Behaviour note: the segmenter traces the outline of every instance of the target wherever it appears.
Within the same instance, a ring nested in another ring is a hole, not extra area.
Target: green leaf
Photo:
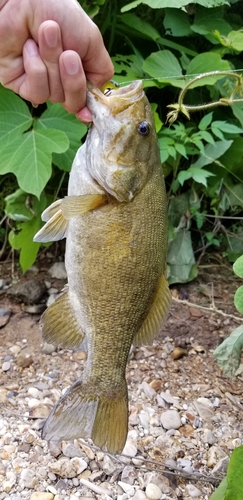
[[[153,113],[154,117],[156,133],[157,133],[161,130],[163,123],[160,119],[158,112],[156,111],[158,107],[158,104],[156,103],[150,103]]]
[[[17,221],[25,221],[33,219],[36,214],[40,214],[46,207],[46,197],[43,195],[41,195],[40,200],[32,195],[29,195],[21,189],[17,189],[15,192],[7,196],[5,199],[6,204],[5,209],[5,214],[11,219]]]
[[[234,377],[235,373],[239,366],[241,357],[241,352],[243,345],[243,325],[241,325],[235,329],[228,338],[224,340],[222,344],[219,345],[213,354],[215,357],[219,366],[226,375],[230,377]]]
[[[209,132],[202,130],[198,135],[205,141],[211,144],[215,144],[215,141],[213,137]]]
[[[114,78],[118,83],[120,82],[124,83],[125,82],[130,82],[134,80],[141,79],[145,76],[141,66],[142,66],[141,60],[139,59],[137,55],[131,54],[133,55],[117,55],[114,57],[112,59],[114,66],[115,73]]]
[[[47,109],[35,123],[35,130],[52,129],[60,130],[65,133],[69,140],[69,148],[64,152],[60,154],[53,153],[53,163],[63,170],[70,171],[75,155],[81,144],[81,138],[87,133],[87,127],[83,123],[79,122],[75,116],[65,111],[61,104],[52,104],[50,103]]]
[[[203,0],[201,4],[203,6],[196,9],[196,13],[193,25],[191,27],[192,31],[199,34],[207,36],[208,34],[213,33],[217,30],[221,35],[227,35],[231,31],[231,27],[223,17],[223,13],[221,8],[216,8],[209,12],[207,8],[205,8],[209,6],[205,4],[205,0]],[[224,4],[228,4],[225,0]],[[217,7],[217,5],[214,6]]]
[[[230,460],[227,473],[228,487],[226,491],[225,500],[242,500],[243,496],[243,483],[242,479],[243,475],[243,446],[240,446],[233,451]]]
[[[190,166],[194,167],[199,168],[205,167],[204,166],[212,163],[221,156],[228,150],[231,145],[233,141],[231,140],[227,140],[222,141],[218,141],[214,143],[216,144],[207,144],[204,149],[197,161]]]
[[[237,259],[233,265],[233,270],[236,275],[242,278],[243,278],[243,255]]]
[[[211,495],[209,500],[225,500],[225,495],[228,485],[228,481],[226,476],[221,482],[217,489],[216,489],[212,495]],[[231,499],[233,500],[233,498]]]
[[[197,276],[197,269],[193,252],[191,240],[191,233],[183,229],[175,233],[175,236],[173,240],[169,242],[168,249],[167,264],[168,262],[168,280],[169,284],[176,283],[184,283],[189,281],[193,279]]]
[[[191,80],[193,75],[197,75],[202,74],[207,72],[218,71],[229,71],[231,68],[229,62],[225,60],[221,59],[220,55],[211,51],[212,52],[205,52],[198,55],[191,60],[187,68],[187,81]],[[199,86],[213,85],[220,79],[222,78],[222,75],[215,75],[203,78],[193,83],[190,87],[190,90]]]
[[[229,33],[224,37],[220,37],[220,42],[225,46],[236,51],[241,52],[243,51],[243,35],[242,31],[238,30],[240,31],[232,31]]]
[[[169,7],[174,8],[179,8],[184,7],[188,5],[188,0],[136,0],[121,8],[121,12],[125,12],[134,8],[141,4],[145,4],[152,8],[157,9]],[[226,0],[207,0],[207,5],[206,5],[208,8],[220,6],[219,5],[227,4]],[[205,6],[205,0],[194,0],[194,4],[199,4]]]
[[[243,286],[240,286],[236,291],[234,297],[234,302],[235,306],[240,313],[243,314]]]
[[[214,127],[212,124],[211,129],[212,131],[215,136],[220,139],[224,140],[224,135],[220,129],[217,128],[219,127]]]
[[[243,132],[243,128],[241,128],[235,125],[225,121],[221,121],[220,120],[212,122],[212,127],[215,127],[226,133],[233,134],[242,134]]]
[[[136,30],[146,36],[146,38],[150,38],[155,41],[160,37],[160,33],[149,23],[143,19],[139,18],[139,17],[132,13],[128,14],[124,14],[121,19],[124,24]]]
[[[198,127],[201,131],[205,131],[208,127],[212,121],[213,116],[213,112],[211,112],[207,114],[203,116],[203,117],[200,121]]]
[[[165,10],[164,25],[165,29],[167,30],[167,34],[171,35],[175,37],[187,36],[191,35],[191,29],[190,24],[189,17],[187,13],[181,10],[169,8]]]
[[[9,234],[9,241],[13,249],[20,249],[20,264],[24,274],[31,266],[35,262],[38,251],[41,244],[33,242],[34,235],[38,232],[42,225],[42,222],[40,216],[39,217],[35,217],[30,221],[23,222],[17,225],[17,231],[12,230]]]
[[[215,176],[212,173],[202,169],[193,167],[188,168],[185,172],[185,170],[179,172],[178,177],[178,181],[179,181],[181,185],[183,185],[185,180],[187,180],[191,178],[196,182],[204,185],[207,186],[207,182],[206,179],[211,176]]]
[[[175,143],[175,148],[179,154],[180,154],[187,159],[188,157],[187,155],[185,146],[183,144]]]
[[[6,146],[1,148],[0,152],[1,156],[0,175],[11,172],[15,174],[18,180],[19,187],[25,191],[39,197],[51,175],[52,153],[57,152],[62,153],[68,148],[69,142],[65,133],[57,130],[47,129],[49,130],[32,130],[13,140]]]
[[[177,177],[178,180],[181,185],[183,186],[184,182],[189,179],[192,178],[192,173],[188,170],[183,170],[181,171],[180,171]]]
[[[32,117],[26,104],[23,100],[11,91],[4,88],[5,87],[0,86],[0,148],[4,146],[20,135],[25,131],[29,129],[33,121]]]
[[[167,50],[162,50],[157,52],[151,53],[145,60],[143,66],[143,70],[147,73],[152,77],[157,79],[162,82],[169,83],[174,86],[182,88],[185,84],[182,73],[182,69],[177,59],[171,51]]]

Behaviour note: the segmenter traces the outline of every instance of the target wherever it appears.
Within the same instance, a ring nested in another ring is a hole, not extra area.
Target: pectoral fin
[[[167,281],[164,275],[163,275],[160,281],[159,285],[154,301],[148,314],[141,328],[134,337],[133,342],[134,345],[151,344],[153,340],[159,332],[163,323],[166,318],[171,302],[171,294],[168,285]]]
[[[59,199],[54,202],[48,207],[44,210],[41,216],[41,219],[46,222],[48,221],[60,210],[62,202],[62,199]]]
[[[69,291],[66,291],[42,314],[41,324],[42,334],[44,341],[66,348],[71,348],[80,346],[84,338],[84,335],[78,322],[69,297]]]
[[[69,219],[81,215],[98,208],[103,205],[107,202],[106,196],[99,194],[88,194],[90,195],[72,196],[68,196],[63,199],[61,207],[62,213],[65,219]]]
[[[34,238],[34,242],[40,242],[44,243],[52,241],[57,241],[66,237],[66,233],[68,222],[63,216],[61,209],[59,209],[37,233]]]

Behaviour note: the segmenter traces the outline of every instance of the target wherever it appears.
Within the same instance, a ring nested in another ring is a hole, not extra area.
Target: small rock
[[[10,318],[11,314],[11,310],[2,308],[0,308],[0,328],[4,327],[8,322]]]
[[[38,399],[39,396],[40,398],[40,394],[41,394],[39,390],[35,387],[29,387],[28,389],[28,393],[32,398],[37,399]]]
[[[155,379],[151,381],[150,384],[149,384],[152,389],[154,389],[155,392],[156,390],[156,392],[160,390],[162,386],[162,381],[158,379]]]
[[[188,351],[187,350],[180,347],[176,347],[171,354],[172,359],[177,360],[182,358],[183,357],[188,355]]]
[[[71,443],[67,443],[63,442],[62,447],[62,452],[64,456],[71,458],[77,457],[81,457],[82,455],[81,451],[79,447],[75,446]]]
[[[128,456],[131,457],[135,457],[137,453],[137,447],[134,442],[133,442],[128,439],[122,452],[123,454]]]
[[[178,402],[178,398],[173,397],[170,393],[165,392],[161,392],[160,394],[160,398],[161,396],[165,402],[169,404],[177,404]]]
[[[20,353],[21,349],[22,348],[18,345],[15,345],[11,347],[10,346],[9,351],[15,356],[16,356]]]
[[[211,422],[214,412],[214,407],[210,400],[209,399],[204,397],[201,397],[196,400],[193,401],[194,405],[195,406],[198,413],[202,420],[206,423]]]
[[[49,270],[49,273],[52,278],[61,279],[67,279],[67,275],[64,262],[56,262],[58,263],[53,264]]]
[[[171,491],[170,487],[170,483],[169,479],[162,475],[155,472],[146,472],[144,476],[144,486],[145,488],[151,483],[159,487],[162,492],[166,494],[167,494]],[[175,465],[176,467],[176,462]]]
[[[149,415],[143,410],[141,410],[138,416],[141,424],[143,428],[148,430],[149,428]]]
[[[125,493],[131,497],[133,496],[135,492],[134,487],[127,483],[122,481],[118,481],[118,484],[122,489]]]
[[[209,444],[212,445],[216,442],[216,439],[214,435],[211,430],[207,429],[205,429],[204,432],[204,434],[202,438],[204,442]]]
[[[168,430],[171,429],[179,429],[181,426],[181,420],[179,415],[177,411],[175,410],[167,410],[161,414],[161,422],[163,427]]]
[[[192,484],[188,483],[185,488],[187,492],[190,497],[195,498],[197,498],[201,496],[202,495],[202,491],[197,488],[197,487]]]
[[[207,460],[207,466],[211,468],[215,466],[220,459],[227,457],[226,453],[223,450],[223,449],[217,446],[213,445],[208,451]]]
[[[27,468],[26,468],[22,470],[20,474],[20,483],[22,483],[23,484],[25,488],[31,488],[29,489],[35,488],[35,487],[37,483],[36,473],[34,470]]]
[[[150,399],[154,397],[155,395],[156,397],[156,391],[145,381],[143,381],[140,387],[141,387],[141,388],[144,392],[146,396]]]
[[[51,354],[56,351],[57,347],[52,344],[46,343],[46,342],[43,344],[42,351],[45,354]]]
[[[33,493],[32,493],[30,497],[30,500],[52,500],[54,499],[54,495],[53,494],[48,492],[43,492],[37,491]]]
[[[137,490],[135,494],[132,498],[132,500],[147,500],[147,497],[145,493],[143,493],[145,492],[141,490]]]
[[[136,469],[133,467],[128,465],[126,466],[125,466],[122,472],[121,479],[124,482],[128,484],[133,485],[135,480],[137,476]]]
[[[221,474],[226,474],[228,467],[229,462],[229,458],[230,457],[226,456],[222,458],[216,463],[216,464],[212,471],[212,474],[223,473]]]
[[[33,304],[38,303],[44,294],[46,289],[44,282],[33,279],[23,283],[19,283],[10,287],[7,291],[7,295],[13,300],[17,302],[23,302],[26,304]]]
[[[9,361],[5,361],[2,365],[2,371],[6,372],[7,371],[11,368],[11,363]]]
[[[23,307],[23,311],[29,314],[42,314],[46,308],[45,304],[36,304],[32,305],[26,305]]]
[[[145,492],[148,499],[151,500],[158,500],[160,499],[162,495],[162,491],[161,490],[158,486],[153,483],[149,483],[146,488]]]
[[[47,406],[43,404],[37,404],[39,405],[31,408],[30,408],[29,412],[29,416],[34,419],[44,419],[48,417],[50,412],[50,408]]]
[[[111,459],[108,455],[105,455],[104,457],[102,469],[107,475],[111,475],[116,471],[119,469],[119,464]]]
[[[33,359],[32,357],[27,355],[25,356],[20,353],[18,357],[17,358],[16,362],[19,367],[25,369],[23,368],[27,368],[33,364]]]
[[[177,460],[177,466],[183,470],[183,472],[185,472],[189,474],[191,474],[193,471],[191,464],[191,461],[187,459],[179,458]]]
[[[77,476],[78,475],[87,468],[87,462],[79,457],[75,457],[70,460],[67,458],[62,458],[53,463],[49,464],[49,469],[50,467],[51,472],[58,475],[63,478],[72,478]]]
[[[89,460],[94,460],[95,456],[95,455],[91,448],[82,443],[81,446],[82,449],[87,456]]]

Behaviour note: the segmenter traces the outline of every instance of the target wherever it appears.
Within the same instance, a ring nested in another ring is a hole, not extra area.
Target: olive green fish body
[[[166,198],[165,189],[151,109],[139,83],[135,86],[131,86],[111,94],[110,102],[95,89],[89,95],[88,103],[94,118],[94,124],[89,133],[86,143],[78,152],[70,175],[68,197],[54,205],[43,214],[47,223],[37,239],[44,241],[45,234],[55,236],[65,235],[67,239],[65,260],[68,278],[68,290],[43,314],[42,325],[44,338],[68,348],[77,345],[86,337],[88,356],[82,378],[72,385],[53,409],[43,429],[43,436],[49,440],[72,439],[76,437],[92,437],[95,443],[114,452],[122,451],[127,435],[127,390],[125,376],[127,360],[132,343],[150,342],[159,330],[169,307],[170,296],[164,275],[167,239]]]

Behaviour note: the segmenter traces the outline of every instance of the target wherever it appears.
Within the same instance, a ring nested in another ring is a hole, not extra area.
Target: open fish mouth
[[[124,87],[113,88],[109,89],[106,93],[104,93],[90,82],[87,83],[87,103],[88,109],[89,107],[92,113],[92,96],[99,103],[105,105],[114,115],[124,110],[136,101],[140,100],[143,96],[143,85],[142,80],[137,80]]]

